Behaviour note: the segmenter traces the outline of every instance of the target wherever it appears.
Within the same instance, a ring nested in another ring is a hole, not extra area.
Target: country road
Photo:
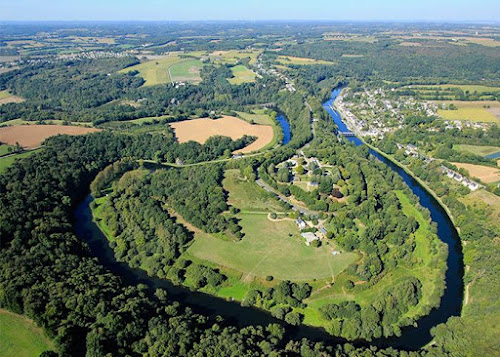
[[[292,210],[300,212],[301,214],[308,215],[318,215],[321,213],[320,212],[307,209],[296,205],[291,202],[287,197],[280,193],[275,190],[262,180],[260,179],[259,179],[255,181],[258,185],[268,192],[275,194],[279,199],[281,201],[286,203],[292,207]]]

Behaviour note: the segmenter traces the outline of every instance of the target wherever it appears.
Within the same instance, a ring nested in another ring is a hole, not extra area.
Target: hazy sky
[[[415,21],[419,20],[472,21],[500,21],[500,0],[341,0],[201,0],[0,0],[0,20],[258,20],[289,19],[306,20],[310,19],[327,20],[394,20]]]

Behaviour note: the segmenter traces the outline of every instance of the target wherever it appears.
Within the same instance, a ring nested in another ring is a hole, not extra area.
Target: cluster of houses
[[[288,166],[291,169],[296,168],[299,164],[299,162],[303,161],[303,167],[307,169],[307,175],[312,177],[314,169],[319,168],[321,169],[323,166],[319,160],[315,157],[306,157],[303,151],[300,151],[299,154],[295,155],[291,158],[284,162],[283,164]],[[301,181],[300,175],[294,172],[293,181]],[[318,187],[319,183],[312,181],[308,184],[312,187]],[[331,172],[325,171],[322,173],[326,176],[329,176]]]
[[[453,179],[458,182],[470,189],[472,191],[474,191],[484,187],[484,186],[462,175],[461,174],[442,165],[441,168],[442,173],[445,175],[449,178]]]
[[[448,120],[444,121],[444,123],[446,130],[457,129],[461,131],[462,131],[464,127],[467,128],[478,129],[487,130],[489,127],[489,125],[485,123],[481,123],[468,121],[454,120]]]
[[[296,89],[293,81],[285,75],[274,68],[266,69],[261,62],[261,58],[259,56],[258,61],[258,62],[255,67],[256,67],[258,73],[270,75],[281,79],[285,82],[285,89],[292,93],[296,91]]]
[[[307,232],[301,233],[301,236],[305,239],[305,243],[308,247],[313,241],[325,239],[327,235],[327,231],[326,230],[323,226],[319,225],[315,226],[311,223],[308,224],[308,223],[301,218],[299,217],[296,221],[298,228],[302,231],[309,228],[317,228],[316,232]]]

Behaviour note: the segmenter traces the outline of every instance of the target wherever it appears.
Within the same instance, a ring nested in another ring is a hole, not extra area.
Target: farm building
[[[311,232],[305,232],[307,233],[302,233],[301,236],[307,241],[305,242],[307,246],[311,246],[309,245],[314,241],[319,240],[318,236],[315,234]]]
[[[306,222],[301,218],[299,217],[296,221],[297,224],[299,229],[302,230],[306,228],[307,226]]]

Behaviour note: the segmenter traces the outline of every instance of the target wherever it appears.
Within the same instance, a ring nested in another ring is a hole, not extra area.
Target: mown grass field
[[[231,68],[232,73],[234,77],[228,79],[229,82],[234,85],[239,85],[245,83],[250,83],[255,82],[256,76],[256,74],[252,71],[243,65],[238,65]]]
[[[256,109],[251,112],[253,113],[241,112],[236,112],[238,115],[240,117],[246,121],[250,123],[254,122],[253,123],[261,125],[272,125],[274,124],[270,118],[266,113],[266,109]]]
[[[26,158],[27,157],[43,149],[36,149],[38,150],[34,150],[14,155],[0,158],[0,173],[2,173],[5,171],[18,159]]]
[[[454,149],[460,151],[467,152],[480,156],[486,156],[500,152],[500,146],[480,146],[474,145],[458,144],[453,146]]]
[[[201,63],[197,60],[182,58],[177,55],[171,55],[161,58],[155,59],[133,66],[121,70],[120,73],[128,73],[132,71],[139,71],[138,76],[142,77],[145,81],[145,86],[151,86],[171,83],[172,81],[176,81],[175,77],[180,77],[184,78],[183,81],[192,82],[200,82],[199,74],[195,74],[191,67],[195,67],[194,62],[198,62],[200,66],[196,65],[196,68],[201,68]],[[169,73],[169,69],[172,74],[172,79]]]
[[[331,253],[335,248],[331,245],[324,245],[319,248],[307,247],[294,220],[289,218],[282,219],[278,221],[271,221],[268,217],[269,212],[282,212],[283,208],[276,200],[270,197],[268,193],[253,182],[244,182],[239,179],[239,170],[227,170],[222,186],[229,192],[228,202],[242,211],[238,215],[245,237],[239,242],[224,240],[202,232],[196,233],[194,242],[188,250],[189,254],[199,259],[206,260],[212,263],[235,270],[242,273],[242,281],[250,281],[255,277],[260,278],[270,275],[282,280],[286,279],[295,281],[319,279],[331,280],[333,276],[338,274],[350,264],[358,259],[358,255],[354,253],[343,253],[334,257]]]
[[[193,59],[190,59],[174,64],[170,67],[170,74],[174,82],[184,82],[197,83],[201,82],[200,71],[203,65],[199,60]]]
[[[195,240],[188,252],[197,257],[242,272],[246,281],[255,277],[263,277],[270,275],[278,279],[298,281],[317,279],[327,279],[331,280],[334,275],[338,274],[350,264],[359,259],[356,253],[345,253],[335,256],[331,254],[332,249],[329,245],[318,248],[308,247],[300,236],[298,228],[293,220],[284,220],[276,222],[270,221],[266,212],[262,213],[242,213],[238,215],[245,236],[240,242],[234,242],[213,237],[209,234],[201,233],[196,234]]]
[[[217,64],[236,64],[240,60],[247,58],[251,58],[249,62],[252,65],[257,63],[257,59],[261,52],[256,50],[254,51],[249,51],[230,50],[226,51],[218,51],[212,52],[209,56],[211,61]]]
[[[34,322],[23,316],[11,313],[5,310],[0,309],[0,356],[5,357],[38,357],[43,351],[53,350],[53,343],[44,333],[42,329],[36,326]]]

